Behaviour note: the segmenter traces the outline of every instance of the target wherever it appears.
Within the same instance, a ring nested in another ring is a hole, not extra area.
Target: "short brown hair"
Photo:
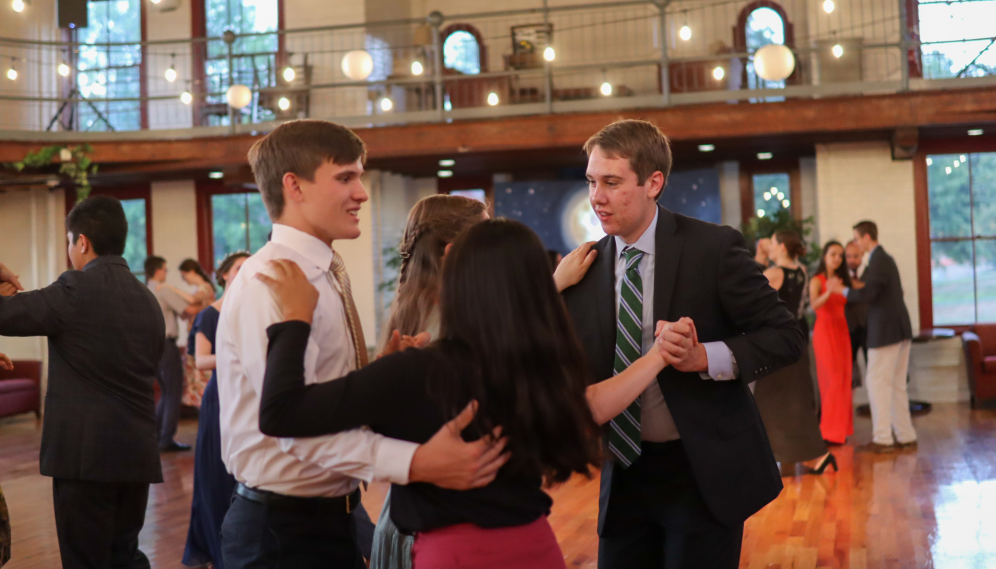
[[[324,163],[330,161],[341,167],[366,158],[366,147],[362,140],[348,128],[328,121],[307,119],[287,122],[279,126],[266,136],[256,142],[249,151],[248,158],[263,200],[272,221],[276,221],[282,214],[284,208],[283,177],[288,172],[310,181],[314,181],[314,173]]]
[[[801,238],[797,232],[792,230],[779,230],[772,235],[779,243],[785,246],[787,252],[793,260],[805,254],[806,248]]]
[[[853,228],[855,230],[862,236],[869,235],[873,241],[878,241],[878,234],[877,225],[871,221],[865,220],[856,224]]]
[[[631,167],[637,176],[639,184],[643,185],[654,172],[659,171],[663,174],[666,183],[672,164],[672,156],[669,139],[658,127],[649,122],[641,120],[620,120],[606,126],[588,140],[583,147],[589,157],[596,145],[608,156],[612,158],[622,157],[628,159]],[[663,187],[657,196],[658,201],[663,193]]]

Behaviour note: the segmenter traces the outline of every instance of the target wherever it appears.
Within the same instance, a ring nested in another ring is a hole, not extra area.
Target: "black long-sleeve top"
[[[429,392],[431,374],[456,373],[434,363],[434,358],[446,358],[446,343],[420,350],[411,349],[378,359],[362,369],[336,380],[305,386],[304,358],[311,325],[298,320],[271,325],[267,330],[269,345],[260,414],[260,429],[265,435],[281,437],[307,437],[336,433],[366,425],[385,436],[421,444],[427,441],[451,418]],[[463,523],[472,523],[485,528],[509,527],[529,523],[549,513],[552,500],[542,489],[541,475],[508,475],[503,468],[492,483],[482,488],[465,491],[447,490],[427,483],[411,483],[405,486],[394,485],[391,494],[391,517],[397,527],[407,534]]]

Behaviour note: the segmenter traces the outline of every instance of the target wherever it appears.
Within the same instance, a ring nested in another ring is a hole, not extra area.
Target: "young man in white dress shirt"
[[[283,124],[254,145],[248,154],[263,200],[274,223],[271,241],[247,261],[227,292],[217,332],[218,380],[223,461],[239,483],[222,528],[224,560],[228,569],[253,568],[365,567],[356,542],[353,512],[359,501],[359,481],[426,482],[449,488],[464,489],[488,484],[502,463],[499,446],[485,440],[465,444],[458,433],[469,419],[465,413],[423,445],[386,438],[365,429],[306,439],[276,439],[259,433],[259,410],[268,343],[266,328],[283,319],[266,286],[256,277],[273,258],[295,260],[320,292],[305,360],[306,382],[315,383],[340,378],[366,362],[365,345],[340,257],[334,252],[333,241],[359,237],[358,212],[368,197],[360,181],[366,152],[363,142],[347,128],[326,121],[304,120]]]

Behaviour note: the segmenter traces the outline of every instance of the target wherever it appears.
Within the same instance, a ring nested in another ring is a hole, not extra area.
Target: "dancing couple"
[[[650,122],[626,120],[606,126],[586,143],[590,202],[608,236],[567,256],[552,279],[543,246],[534,232],[514,221],[488,220],[483,208],[454,197],[436,195],[415,206],[406,228],[398,295],[379,358],[369,364],[349,282],[333,241],[358,237],[357,213],[367,197],[359,181],[365,152],[361,141],[345,128],[319,121],[296,121],[280,126],[254,146],[249,158],[274,225],[273,241],[246,262],[226,295],[218,330],[218,369],[223,459],[239,484],[221,533],[227,567],[361,567],[352,516],[359,480],[384,480],[394,483],[378,529],[384,550],[404,543],[390,526],[415,537],[410,553],[400,546],[373,566],[564,568],[564,559],[546,519],[552,502],[542,488],[601,466],[599,567],[738,567],[744,520],[777,496],[783,486],[748,384],[799,359],[805,338],[747,250],[740,232],[671,213],[657,204],[672,164],[668,139]]]

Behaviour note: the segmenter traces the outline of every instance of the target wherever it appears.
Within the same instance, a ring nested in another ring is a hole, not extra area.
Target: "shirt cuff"
[[[846,298],[847,298],[850,290],[850,287],[845,287],[842,292],[843,296]]]
[[[700,373],[701,379],[709,379],[721,381],[734,380],[739,374],[738,367],[732,352],[724,342],[710,342],[702,344],[706,351],[708,362],[708,373]]]
[[[402,485],[408,485],[411,464],[414,454],[419,445],[415,443],[384,437],[380,442],[376,452],[374,480],[381,481]]]

